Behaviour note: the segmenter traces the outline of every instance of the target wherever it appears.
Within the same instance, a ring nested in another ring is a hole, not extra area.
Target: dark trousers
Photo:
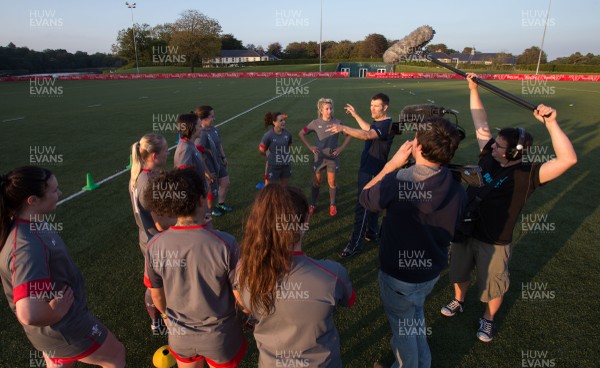
[[[362,247],[362,243],[366,232],[370,235],[376,235],[378,232],[378,212],[373,212],[366,209],[359,203],[358,198],[362,190],[371,180],[375,176],[362,172],[358,172],[357,197],[357,201],[355,209],[355,218],[353,231],[348,246],[354,250],[358,247]]]

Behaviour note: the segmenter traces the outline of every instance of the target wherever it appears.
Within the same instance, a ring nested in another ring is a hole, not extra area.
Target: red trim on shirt
[[[292,255],[295,256],[303,256],[306,254],[302,251],[292,251]]]
[[[268,149],[267,148],[265,145],[261,143],[260,145],[259,143],[259,148],[264,150]]]
[[[207,224],[202,224],[200,225],[196,225],[182,226],[178,226],[176,225],[170,226],[170,229],[177,230],[190,230],[199,229],[203,228],[207,226]]]
[[[51,279],[42,279],[26,282],[13,288],[13,300],[15,304],[19,300],[28,297],[32,295],[37,296],[41,293],[44,293],[53,291]]]
[[[237,264],[237,256],[232,250],[228,242],[213,231],[209,228],[204,229],[206,230],[211,234],[217,238],[227,247],[229,252],[232,256],[233,258],[234,264]]]
[[[309,261],[319,268],[320,268],[331,275],[337,279],[343,284],[347,291],[350,291],[348,285],[340,278],[335,274],[326,268],[323,267],[317,263],[309,257],[307,257],[308,262]],[[349,298],[348,305],[350,308],[352,304],[354,304],[356,298],[354,289],[351,289],[351,294]]]
[[[352,290],[352,294],[350,298],[349,299],[348,303],[348,307],[352,307],[354,305],[356,297],[356,293],[354,289]]]
[[[142,169],[141,172],[151,173],[154,171],[147,169]]]
[[[181,165],[176,167],[178,168],[176,169],[182,169],[195,168],[195,166],[193,165]]]
[[[49,277],[48,279],[42,279],[31,281],[26,282],[13,288],[13,299],[14,303],[19,300],[26,297],[30,296],[29,290],[31,290],[29,287],[30,283],[36,283],[40,281],[52,281]],[[15,232],[14,236],[12,258],[12,264],[10,265],[11,275],[12,279],[11,282],[14,286],[15,280],[15,271],[17,242],[19,226],[18,227],[18,223],[15,228]],[[45,258],[46,270],[47,275],[50,276],[50,267],[48,261],[48,255],[46,251],[46,245],[44,242],[37,234],[33,233],[33,234],[40,242],[42,244]],[[24,223],[31,224],[31,222],[25,219],[17,218],[16,219],[16,223],[20,222]]]
[[[205,150],[205,147],[201,145],[195,145],[197,150],[203,154],[204,154]]]
[[[187,142],[189,142],[189,139],[184,137],[180,137],[180,141]]]
[[[310,130],[308,128],[306,125],[303,129],[303,132],[306,133]]]
[[[82,353],[76,356],[68,358],[56,358],[48,357],[53,363],[59,366],[62,366],[62,364],[67,363],[78,361],[92,354],[102,346],[97,342],[92,340],[92,346],[88,349]]]
[[[143,283],[146,287],[152,289],[150,288],[154,288],[153,287],[150,280],[147,275],[148,274],[144,274]]]

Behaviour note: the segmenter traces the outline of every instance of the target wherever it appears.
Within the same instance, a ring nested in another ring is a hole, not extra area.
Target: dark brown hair
[[[448,164],[453,157],[460,142],[460,137],[456,128],[451,122],[446,119],[438,117],[433,117],[424,120],[423,122],[417,124],[417,134],[416,136],[418,144],[422,145],[422,156],[429,161],[435,163],[442,165]]]
[[[160,216],[173,217],[189,216],[194,214],[198,205],[200,197],[206,198],[206,194],[203,179],[197,171],[188,167],[187,169],[175,169],[167,172],[163,172],[150,180],[150,184],[143,193],[145,201],[150,204],[150,209]]]
[[[180,114],[177,118],[176,123],[177,129],[182,137],[189,139],[194,134],[198,118],[199,117],[192,113],[190,114]]]
[[[202,120],[207,118],[210,116],[210,112],[214,110],[211,106],[207,105],[204,105],[196,107],[193,113],[197,116]]]
[[[0,177],[0,250],[1,250],[8,236],[14,222],[14,217],[20,209],[27,198],[33,195],[39,197],[43,197],[48,186],[48,181],[53,175],[51,171],[44,168],[33,166],[25,166],[14,169],[5,175]]]
[[[279,115],[283,115],[282,114],[281,112],[267,112],[264,117],[264,121],[265,127],[269,127],[271,125],[275,125],[272,123],[274,123]]]

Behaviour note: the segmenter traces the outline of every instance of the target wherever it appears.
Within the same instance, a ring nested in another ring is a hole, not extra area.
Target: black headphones
[[[521,158],[522,157],[522,153],[524,148],[525,138],[526,133],[524,129],[519,127],[520,128],[517,128],[519,132],[519,139],[517,144],[516,147],[506,149],[506,158],[511,161],[517,160]]]

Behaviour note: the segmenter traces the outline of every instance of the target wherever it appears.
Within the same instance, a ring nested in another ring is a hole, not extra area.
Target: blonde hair
[[[131,175],[129,185],[129,187],[132,191],[138,178],[142,170],[143,163],[154,153],[158,154],[166,145],[166,140],[162,135],[154,133],[150,133],[143,136],[139,141],[132,144],[131,149],[132,164],[131,167]]]
[[[319,99],[317,103],[317,107],[318,117],[321,118],[321,110],[323,106],[323,105],[327,104],[331,105],[331,106],[333,110],[334,105],[333,100],[330,98],[325,98],[323,97]]]

